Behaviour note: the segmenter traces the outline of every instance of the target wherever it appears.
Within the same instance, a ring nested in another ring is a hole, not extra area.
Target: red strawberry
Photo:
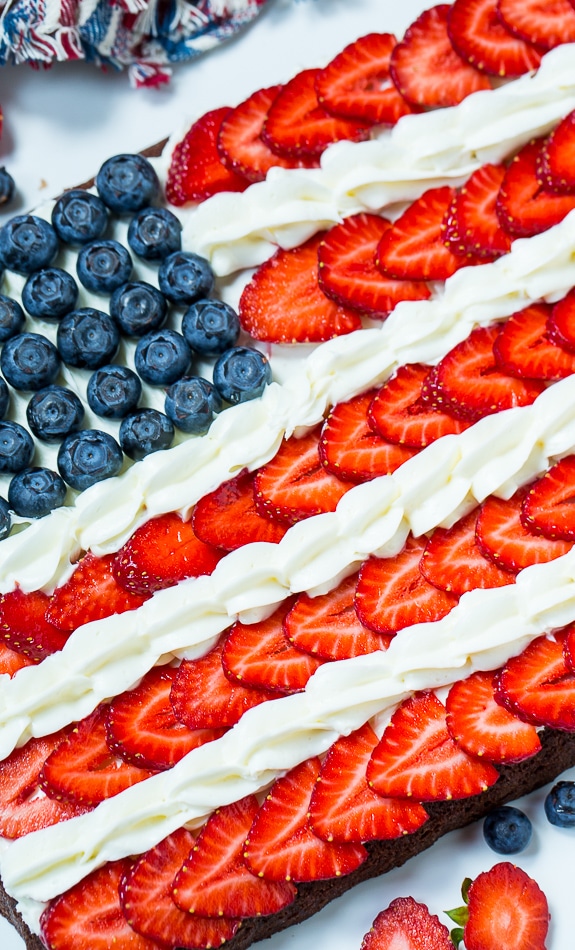
[[[192,201],[202,201],[219,192],[226,191],[237,192],[245,190],[250,183],[248,179],[229,170],[221,161],[217,146],[218,138],[222,123],[232,110],[227,106],[208,112],[194,124],[174,150],[168,172],[166,186],[166,196],[168,201],[175,206],[180,206]]]
[[[490,950],[495,947],[511,947],[515,950],[544,950],[549,924],[549,911],[546,897],[537,884],[520,868],[508,862],[501,862],[489,870],[478,875],[468,889],[468,917],[463,936],[467,950]]]
[[[573,503],[575,495],[575,454],[561,460],[531,486],[523,501],[521,516],[524,525],[530,530],[552,540],[561,539],[568,541],[575,541],[575,509]]]
[[[271,518],[263,516],[256,507],[254,495],[254,474],[244,471],[201,499],[194,508],[192,520],[193,529],[198,538],[205,543],[229,551],[234,550],[248,543],[259,542],[279,543],[287,528]]]
[[[537,175],[539,158],[545,146],[545,139],[534,139],[522,148],[509,165],[502,183],[496,205],[498,218],[503,229],[513,237],[529,237],[547,230],[562,220],[575,206],[575,195],[559,195],[542,187]]]
[[[376,252],[382,236],[392,226],[388,220],[376,214],[361,213],[349,217],[325,233],[318,250],[319,270],[319,284],[324,293],[338,304],[355,308],[370,315],[383,316],[393,309],[399,301],[425,299],[430,296],[430,291],[425,281],[396,280],[384,277],[375,264]]]
[[[549,339],[572,353],[575,352],[575,287],[563,298],[554,305],[550,314],[548,324],[548,329]]]
[[[244,857],[249,870],[271,881],[290,881],[299,882],[328,879],[350,873],[361,865],[367,857],[367,852],[360,844],[328,842],[321,839],[313,832],[309,819],[309,802],[321,769],[318,757],[303,762],[274,783],[254,820],[245,845]]]
[[[550,190],[560,193],[572,193],[575,188],[575,174],[574,170],[575,154],[575,110],[562,120],[545,140],[539,158],[539,163],[537,167],[537,174],[543,185]]]
[[[515,493],[511,498],[506,500],[491,496],[480,507],[476,525],[476,541],[483,553],[498,565],[507,570],[516,572],[534,564],[543,563],[566,554],[572,548],[572,542],[560,540],[550,540],[527,529],[522,523],[521,514],[523,500],[529,488]]]
[[[451,592],[458,596],[476,588],[491,588],[503,586],[513,583],[515,578],[514,574],[498,566],[491,560],[484,556],[477,544],[475,536],[477,516],[477,511],[472,511],[448,529],[437,528],[427,543],[420,562],[420,569],[424,577],[438,589]]]
[[[498,0],[497,11],[503,23],[512,33],[528,42],[539,45],[545,49],[551,49],[561,44],[575,41],[575,12],[568,0],[555,0],[551,3],[546,0]]]
[[[570,353],[551,340],[547,328],[552,309],[551,305],[538,302],[513,315],[506,321],[494,343],[493,350],[498,367],[504,372],[516,377],[554,381],[570,375],[575,371],[575,354]]]
[[[6,674],[12,677],[19,670],[29,665],[33,665],[33,661],[21,653],[17,652],[6,645],[0,642],[0,674]]]
[[[417,106],[453,106],[475,91],[491,88],[488,79],[458,55],[452,47],[448,33],[448,22],[449,4],[441,4],[424,11],[407,30],[403,39],[394,49],[391,57],[390,68],[391,77],[401,95],[411,104]]]
[[[450,206],[445,221],[444,239],[453,253],[468,259],[471,254],[476,261],[491,261],[510,251],[511,239],[501,226],[496,211],[497,198],[505,175],[505,167],[501,165],[485,164],[475,171],[462,188],[456,193]],[[473,0],[473,2],[483,2],[483,0]]]
[[[563,631],[553,638],[542,636],[531,642],[521,654],[510,659],[496,678],[496,698],[506,709],[526,722],[575,732],[575,674],[568,665],[564,651],[567,632]]]
[[[132,536],[114,557],[113,565],[114,575],[119,583],[125,590],[144,595],[172,586],[184,579],[212,573],[222,554],[199,540],[194,532],[191,521],[184,521],[175,511],[151,519],[136,530]]]
[[[479,756],[492,763],[518,762],[537,753],[541,747],[536,728],[528,723],[521,722],[494,699],[494,673],[479,671],[456,683],[450,689],[446,702],[447,715],[446,720],[449,733],[458,745],[472,756]]]
[[[79,562],[70,578],[61,586],[57,588],[51,597],[46,610],[46,619],[67,633],[71,632],[83,624],[140,607],[147,598],[139,592],[135,593],[127,590],[119,584],[114,575],[115,555],[109,555],[100,557],[88,552]]]
[[[175,878],[173,892],[175,903],[190,915],[208,918],[246,918],[264,916],[278,911],[292,903],[296,895],[296,888],[289,881],[270,881],[249,872],[244,860],[245,841],[259,809],[257,797],[250,795],[237,802],[217,809],[209,818]]]
[[[351,118],[361,119],[374,124],[395,124],[400,117],[414,111],[400,94],[390,80],[389,65],[392,51],[398,40],[390,33],[370,33],[345,47],[316,77],[316,90],[319,103],[333,114]]]
[[[349,735],[338,740],[331,746],[322,764],[318,781],[312,794],[310,806],[310,820],[314,832],[324,840],[360,843],[371,840],[386,840],[412,833],[425,823],[428,816],[422,804],[381,797],[369,786],[366,777],[367,764],[379,738],[367,722],[363,727]]]
[[[498,0],[455,0],[448,17],[448,32],[453,47],[462,58],[481,71],[498,77],[517,76],[538,68],[541,60],[541,54],[534,46],[512,34],[504,25],[498,15]]]
[[[367,779],[380,794],[395,797],[408,797],[420,801],[440,801],[463,798],[479,794],[497,781],[498,773],[493,766],[464,752],[452,739],[447,729],[445,707],[432,692],[420,692],[403,702],[395,712],[371,758],[367,771]]]
[[[243,327],[253,338],[267,342],[292,343],[321,342],[353,331],[361,327],[361,322],[358,314],[335,303],[322,292],[318,283],[318,249],[323,236],[318,235],[294,250],[278,250],[272,258],[259,267],[241,295],[239,306],[240,321]]]
[[[361,950],[454,950],[447,927],[441,923],[436,915],[431,915],[426,905],[417,902],[411,897],[393,899],[388,907],[375,918],[371,928],[363,938]]]
[[[40,591],[25,593],[19,588],[0,596],[0,635],[6,646],[35,663],[39,662],[49,655],[62,649],[68,636],[46,618],[46,611],[50,602],[49,596]]]
[[[400,554],[392,558],[371,558],[365,562],[360,570],[355,601],[357,613],[362,623],[378,632],[393,634],[412,624],[438,620],[445,616],[457,602],[457,598],[452,594],[441,591],[426,580],[420,570],[420,562],[427,540],[410,537]]]

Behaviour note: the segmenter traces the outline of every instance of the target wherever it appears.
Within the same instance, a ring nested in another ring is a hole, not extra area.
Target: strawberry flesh
[[[511,245],[511,238],[501,227],[496,209],[499,192],[505,176],[505,166],[501,165],[486,164],[480,167],[456,193],[448,210],[444,223],[445,227],[444,238],[453,253],[468,259],[468,263],[475,261],[492,261],[509,252]]]
[[[510,659],[496,678],[496,699],[509,711],[524,721],[539,726],[546,726],[571,732],[575,731],[575,673],[571,670],[565,655],[567,630],[552,637],[542,636],[531,642],[521,654]]]
[[[538,45],[544,49],[551,49],[561,44],[575,41],[575,11],[568,0],[555,0],[551,3],[547,0],[498,0],[497,7],[498,14],[505,26],[515,35],[530,43]]]
[[[575,206],[575,195],[560,195],[542,186],[537,174],[541,153],[545,146],[545,139],[535,139],[524,146],[511,162],[505,174],[496,203],[497,213],[501,226],[512,238],[521,237],[530,237],[543,232],[560,222]]]
[[[0,674],[6,674],[11,677],[19,670],[25,667],[33,664],[33,661],[21,653],[15,651],[3,643],[0,643]]]
[[[393,900],[388,907],[376,917],[370,929],[363,939],[360,950],[453,950],[454,945],[450,937],[448,928],[440,922],[437,916],[430,913],[426,905],[417,902],[411,897],[401,897]]]
[[[546,139],[539,157],[539,162],[537,168],[537,174],[543,186],[550,190],[560,193],[572,193],[575,189],[575,110],[567,115]]]
[[[551,540],[528,529],[521,520],[521,516],[523,501],[529,489],[522,489],[506,500],[491,496],[483,503],[479,511],[476,527],[476,541],[482,553],[500,567],[513,572],[517,572],[534,564],[544,563],[566,554],[574,543],[562,540]]]
[[[500,587],[513,583],[515,578],[514,574],[498,566],[484,555],[476,542],[476,531],[477,511],[473,511],[448,529],[437,528],[427,543],[420,562],[420,570],[426,579],[440,590],[447,591],[459,596],[471,590]]]
[[[493,947],[512,947],[516,950],[543,950],[549,926],[549,910],[546,897],[535,881],[520,868],[508,862],[502,862],[477,876],[470,886],[468,892],[468,919],[463,931],[466,950],[486,950]]]
[[[448,31],[451,42],[454,48],[462,58],[482,72],[500,77],[509,77],[518,76],[538,68],[541,60],[541,54],[533,45],[514,35],[503,23],[498,14],[498,0],[455,0],[448,16]]]
[[[494,343],[493,350],[498,367],[504,372],[516,377],[553,381],[564,378],[575,372],[575,354],[568,352],[550,338],[548,326],[552,311],[551,305],[543,303],[536,303],[513,315],[507,320]]]
[[[4,644],[12,650],[34,663],[40,662],[48,656],[62,649],[69,635],[46,619],[46,612],[50,602],[50,597],[41,591],[26,593],[18,587],[0,597],[0,633]]]
[[[218,150],[218,138],[223,121],[233,111],[228,107],[222,107],[206,113],[189,129],[184,138],[174,149],[168,171],[166,186],[166,198],[173,206],[180,206],[193,201],[201,202],[217,193],[225,191],[234,192],[244,191],[250,183],[248,178],[239,175],[225,166],[221,160]]]
[[[115,565],[115,555],[98,557],[88,552],[79,562],[70,578],[54,592],[47,607],[45,618],[64,631],[71,632],[83,624],[138,608],[143,604],[146,598],[141,592],[133,592],[125,589],[116,579],[113,569]]]
[[[234,550],[248,543],[261,542],[278,543],[286,532],[287,526],[281,525],[275,520],[260,513],[256,506],[254,494],[254,474],[245,471],[223,484],[200,500],[194,508],[192,519],[193,530],[199,539],[206,544],[228,551]]]
[[[562,539],[568,541],[575,541],[575,507],[573,503],[575,499],[574,479],[575,475],[575,456],[571,455],[559,461],[531,486],[522,503],[521,519],[526,528],[536,533],[540,533],[550,540]]]
[[[547,328],[549,339],[561,347],[565,348],[571,353],[575,352],[575,289],[571,289],[568,294],[554,305],[550,314]]]

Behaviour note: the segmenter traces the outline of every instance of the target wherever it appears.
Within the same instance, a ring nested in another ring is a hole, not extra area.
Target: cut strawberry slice
[[[166,198],[172,205],[181,206],[192,201],[203,201],[215,194],[223,191],[240,192],[246,189],[250,183],[248,179],[229,170],[221,161],[217,145],[219,134],[223,120],[233,111],[228,107],[224,107],[208,112],[193,125],[180,143],[176,146],[172,155],[166,182]]]
[[[566,630],[552,637],[542,636],[531,642],[522,653],[510,659],[495,679],[496,699],[513,714],[526,722],[567,731],[575,731],[575,674],[570,668],[565,656]]]
[[[420,570],[426,579],[440,590],[447,591],[459,596],[471,590],[500,587],[513,583],[515,579],[514,574],[498,566],[484,555],[476,542],[476,531],[477,511],[473,511],[448,529],[436,528],[424,549],[420,564]]]
[[[475,91],[491,88],[488,79],[460,56],[452,47],[448,32],[449,4],[441,4],[424,11],[407,30],[402,41],[393,50],[390,63],[390,74],[400,94],[412,105],[439,107],[455,105]]]
[[[509,317],[494,343],[493,350],[497,364],[502,371],[518,378],[528,378],[552,381],[564,378],[575,372],[575,355],[567,351],[549,339],[548,324],[552,310],[551,304],[537,303]]]
[[[41,591],[25,593],[19,588],[0,596],[0,634],[6,646],[35,663],[39,662],[49,655],[62,649],[69,636],[46,618],[46,611],[50,602],[50,597]]]
[[[550,4],[549,0],[498,0],[497,11],[504,25],[515,35],[530,43],[536,44],[546,49],[551,49],[561,44],[575,41],[575,12],[568,0],[554,0]]]
[[[98,557],[88,552],[79,562],[70,578],[53,593],[47,606],[46,619],[62,630],[69,633],[84,624],[140,607],[147,598],[141,594],[129,591],[119,584],[114,575],[113,570],[115,559],[114,555]]]
[[[223,483],[219,488],[200,499],[193,511],[192,524],[194,532],[202,542],[229,551],[234,550],[248,543],[261,542],[278,543],[286,532],[287,527],[268,517],[263,516],[256,507],[254,492],[254,473],[243,472],[235,478]]]
[[[417,902],[411,897],[395,898],[387,908],[376,917],[371,928],[363,938],[361,950],[431,950],[452,950],[454,944],[451,940],[448,928],[440,922],[438,917],[430,913],[426,905]]]
[[[562,539],[568,541],[575,541],[575,507],[573,503],[575,499],[575,455],[566,457],[557,463],[531,486],[523,501],[521,515],[522,522],[528,529],[536,533],[540,533],[551,540]]]
[[[538,68],[541,60],[541,54],[533,45],[515,36],[505,27],[497,13],[497,0],[455,0],[448,17],[448,32],[452,45],[460,56],[480,71],[499,77],[509,77],[518,76]]]
[[[477,671],[465,679],[455,683],[451,688],[446,700],[447,726],[450,734],[460,747],[473,756],[479,756],[490,762],[498,764],[521,761],[534,755],[540,750],[541,746],[535,726],[521,722],[507,710],[496,702],[494,694],[494,675],[490,672]]]
[[[274,783],[258,813],[255,818],[245,844],[244,858],[248,867],[253,873],[272,881],[288,881],[300,882],[329,879],[351,873],[367,859],[367,852],[360,844],[328,842],[321,839],[313,832],[309,819],[310,798],[320,773],[320,761],[316,757],[303,762]]]
[[[0,674],[6,674],[11,677],[19,670],[29,665],[33,665],[33,661],[22,654],[15,651],[4,644],[0,642]]]
[[[401,553],[393,558],[371,558],[365,562],[360,570],[355,601],[357,613],[362,623],[379,633],[393,634],[412,624],[439,620],[449,612],[459,599],[455,595],[442,591],[427,581],[420,570],[420,562],[427,540],[410,537]]]
[[[319,284],[324,293],[340,305],[355,308],[366,314],[384,316],[402,300],[427,299],[431,293],[425,281],[396,280],[384,277],[375,262],[376,252],[381,238],[391,226],[390,221],[378,215],[361,213],[349,217],[326,233],[318,248],[319,272]]]
[[[372,840],[388,840],[412,833],[424,824],[428,816],[422,804],[381,797],[369,786],[366,777],[366,769],[372,753],[378,742],[378,737],[367,722],[363,727],[349,735],[338,740],[330,748],[322,764],[318,781],[312,794],[310,806],[310,820],[314,832],[326,841],[344,841],[360,843]]]
[[[484,950],[489,947],[511,946],[516,950],[533,950],[544,947],[549,927],[549,909],[546,897],[535,881],[520,868],[508,862],[503,862],[478,875],[470,885],[467,895],[468,905],[468,919],[464,928],[465,947],[469,950]]]
[[[499,191],[504,179],[506,168],[501,165],[485,164],[474,173],[456,194],[450,206],[445,222],[445,230],[444,237],[453,253],[468,258],[471,254],[475,260],[493,261],[510,250],[511,240],[508,234],[501,228],[496,210],[496,205]]]
[[[481,505],[476,525],[476,541],[483,553],[503,569],[517,572],[534,564],[544,563],[566,554],[574,543],[562,540],[550,540],[527,529],[521,519],[522,503],[529,489],[517,491],[511,498],[506,500],[491,496]]]
[[[539,158],[537,174],[545,188],[561,193],[572,193],[575,189],[575,111],[564,118],[545,140]]]
[[[571,289],[568,294],[553,306],[548,322],[548,329],[549,339],[572,353],[575,352],[575,289]]]
[[[537,174],[538,166],[542,150],[545,146],[545,139],[535,139],[525,145],[508,166],[499,194],[496,206],[498,218],[503,229],[513,237],[530,237],[543,232],[561,221],[575,206],[575,195],[560,195],[543,188]]]
[[[479,794],[497,781],[498,773],[491,764],[470,756],[455,743],[447,729],[445,707],[432,692],[420,692],[403,702],[395,712],[371,758],[367,771],[367,779],[380,794],[395,797],[409,797],[421,802],[459,799]]]
[[[246,866],[244,859],[245,842],[259,809],[256,796],[248,796],[238,802],[216,809],[202,829],[192,851],[175,877],[173,894],[176,904],[188,913],[208,918],[232,917],[240,919],[270,915],[291,904],[296,896],[296,887],[288,881],[270,881],[251,873]]]
[[[272,258],[259,267],[241,295],[239,306],[239,315],[242,326],[254,339],[279,343],[293,343],[320,342],[357,330],[362,326],[358,313],[338,305],[328,298],[320,288],[318,281],[319,268],[318,251],[322,236],[318,235],[294,250],[278,250]]]

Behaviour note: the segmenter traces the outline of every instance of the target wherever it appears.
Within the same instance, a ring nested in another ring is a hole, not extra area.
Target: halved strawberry
[[[514,574],[498,566],[484,555],[476,542],[476,532],[477,510],[474,510],[457,522],[450,529],[436,528],[428,541],[420,561],[420,569],[426,580],[441,590],[450,592],[458,596],[475,589],[505,586],[514,582],[515,578]]]
[[[386,840],[412,833],[424,824],[429,816],[421,804],[383,797],[377,794],[369,785],[366,778],[366,769],[372,753],[378,742],[378,738],[368,722],[363,727],[338,740],[330,747],[324,760],[310,801],[310,819],[313,830],[320,837],[328,841],[344,841],[360,843],[371,840]]]
[[[0,597],[0,636],[6,646],[35,663],[39,662],[49,655],[62,649],[69,636],[46,618],[46,611],[50,601],[50,597],[41,591],[25,593],[18,587]]]
[[[568,0],[555,0],[551,3],[547,0],[498,0],[497,11],[503,23],[512,33],[530,43],[536,44],[546,49],[551,49],[561,44],[575,41],[575,12]]]
[[[544,563],[566,554],[574,543],[562,540],[551,540],[526,528],[521,519],[521,513],[523,501],[529,489],[525,488],[517,492],[509,499],[501,499],[491,495],[481,504],[476,524],[476,541],[483,553],[502,568],[516,572],[534,564]]]
[[[140,607],[147,598],[140,593],[127,590],[115,579],[115,555],[97,556],[89,552],[82,557],[70,578],[53,592],[46,609],[46,619],[60,629],[69,633],[83,624]]]
[[[549,339],[568,350],[571,353],[575,352],[575,287],[564,297],[553,306],[548,322],[548,329]]]
[[[244,860],[245,841],[259,809],[257,798],[251,794],[237,802],[217,809],[203,827],[194,845],[175,877],[173,888],[173,896],[176,904],[190,915],[206,918],[246,918],[264,916],[278,911],[292,903],[296,895],[296,888],[289,881],[270,881],[249,871]]]
[[[539,163],[537,167],[537,174],[545,188],[561,193],[572,193],[575,189],[575,173],[574,169],[575,155],[575,110],[567,115],[544,141],[543,147],[539,156]]]
[[[521,518],[525,526],[530,530],[552,540],[561,539],[568,541],[575,541],[575,507],[573,503],[575,496],[575,454],[564,458],[549,469],[542,477],[532,484],[522,503]]]
[[[517,377],[553,381],[564,378],[575,372],[575,354],[569,352],[551,340],[548,331],[548,324],[552,311],[551,304],[539,303],[533,304],[510,317],[503,326],[493,345],[493,350],[498,367],[504,372]]]
[[[239,315],[242,326],[255,339],[269,342],[286,343],[321,342],[353,331],[362,327],[358,313],[337,304],[328,298],[320,288],[318,281],[318,250],[322,237],[321,233],[293,250],[278,250],[274,256],[258,268],[241,295],[239,306]]]
[[[423,950],[453,950],[454,945],[450,937],[448,928],[440,922],[438,917],[430,913],[426,905],[417,902],[411,897],[395,898],[375,919],[372,926],[363,939],[360,950]]]
[[[367,771],[367,779],[380,794],[395,797],[408,797],[423,802],[457,799],[479,794],[497,781],[498,773],[491,764],[470,756],[459,747],[449,734],[446,723],[446,709],[433,692],[420,692],[405,700],[395,712],[371,758]]]
[[[541,54],[532,44],[515,36],[505,27],[497,13],[497,0],[455,0],[448,17],[448,31],[451,43],[460,56],[480,71],[499,77],[517,76],[538,68],[541,60]]]
[[[11,677],[19,670],[29,665],[33,665],[33,661],[27,657],[4,644],[0,642],[0,674],[6,674]]]
[[[501,165],[486,164],[477,169],[455,195],[450,206],[444,222],[445,227],[444,238],[453,253],[468,259],[471,254],[475,261],[483,260],[491,261],[508,252],[511,246],[511,238],[501,227],[496,210],[496,203],[505,174],[505,166]]]
[[[501,226],[512,238],[533,236],[547,230],[562,220],[575,206],[575,195],[561,195],[543,188],[537,174],[539,157],[546,144],[544,139],[534,139],[525,145],[513,159],[507,169],[499,193],[496,205],[497,213]],[[575,11],[571,11],[575,17]]]
[[[414,106],[451,106],[457,104],[470,94],[478,90],[491,88],[488,79],[462,58],[452,47],[448,33],[448,14],[450,8],[448,4],[440,4],[425,11],[413,22],[406,32],[402,41],[394,48],[390,63],[390,73],[394,83],[403,97]]]
[[[567,634],[564,630],[553,637],[542,636],[531,642],[521,654],[510,659],[495,679],[496,699],[513,714],[526,722],[575,732],[575,674],[567,663],[564,651]]]
[[[202,542],[229,551],[234,550],[248,543],[259,542],[278,543],[285,534],[287,527],[268,517],[263,516],[256,506],[254,494],[254,474],[244,471],[201,499],[194,508],[192,519],[192,526],[195,533]]]
[[[320,762],[318,758],[311,758],[292,769],[283,777],[274,782],[255,818],[245,844],[244,858],[248,867],[253,873],[271,881],[301,882],[328,879],[350,873],[361,865],[367,857],[367,852],[360,844],[328,842],[321,839],[313,832],[309,819],[310,798],[320,773]]]
[[[228,107],[223,107],[208,112],[193,124],[183,139],[174,149],[169,166],[166,185],[166,198],[172,205],[180,206],[193,201],[202,201],[221,191],[239,192],[245,190],[250,183],[248,179],[229,170],[221,161],[217,146],[218,138],[222,123],[232,110]]]
[[[512,946],[516,950],[543,950],[549,926],[549,911],[547,899],[535,881],[528,876],[524,870],[508,862],[501,862],[489,870],[478,875],[470,885],[467,895],[468,905],[468,917],[463,934],[467,950],[485,950],[492,947]]]
[[[377,632],[393,634],[412,624],[438,620],[447,614],[459,599],[452,594],[442,591],[427,581],[420,570],[420,562],[427,540],[410,537],[400,554],[392,558],[370,558],[360,568],[355,600],[356,609],[361,622]]]

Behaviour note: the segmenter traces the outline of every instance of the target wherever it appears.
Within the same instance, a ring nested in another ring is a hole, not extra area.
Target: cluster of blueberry
[[[96,179],[97,195],[78,189],[65,193],[54,205],[51,223],[34,215],[15,216],[0,231],[0,265],[26,277],[21,297],[24,309],[33,317],[57,326],[55,342],[42,333],[25,331],[25,311],[15,299],[0,295],[0,370],[0,472],[11,473],[7,502],[0,498],[0,538],[10,532],[10,509],[23,517],[40,517],[64,503],[68,486],[81,491],[100,480],[119,473],[126,455],[135,461],[171,445],[177,428],[186,433],[203,434],[224,404],[234,404],[259,396],[272,377],[268,361],[257,349],[237,345],[240,328],[235,310],[213,296],[214,274],[207,260],[181,250],[181,225],[173,213],[155,205],[160,185],[152,165],[140,155],[118,155],[104,163]],[[57,381],[65,366],[90,372],[85,398],[91,410],[100,417],[120,421],[118,439],[97,428],[81,428],[86,410],[77,394]],[[89,291],[109,297],[108,312],[92,307],[77,307],[79,288],[74,276],[54,264],[62,243],[79,247],[76,268],[78,282]],[[33,437],[59,446],[56,471],[32,465],[35,448]],[[31,393],[26,409],[27,427],[5,419],[11,402],[8,384],[20,392]],[[127,246],[105,237],[110,214],[131,215],[127,232]],[[157,286],[132,278],[133,263],[130,251],[146,262],[158,265]],[[164,411],[140,406],[142,382],[165,390]],[[214,359],[213,381],[189,374],[194,355]],[[134,369],[115,361],[122,338],[135,339]],[[179,331],[165,325],[171,305],[184,310]]]
[[[532,823],[528,816],[519,808],[512,806],[502,806],[492,810],[486,817],[483,824],[483,833],[486,842],[491,849],[500,854],[510,855],[521,852],[529,845],[532,835]],[[546,796],[544,803],[545,815],[550,823],[561,828],[575,828],[575,781],[563,780],[555,784]]]

